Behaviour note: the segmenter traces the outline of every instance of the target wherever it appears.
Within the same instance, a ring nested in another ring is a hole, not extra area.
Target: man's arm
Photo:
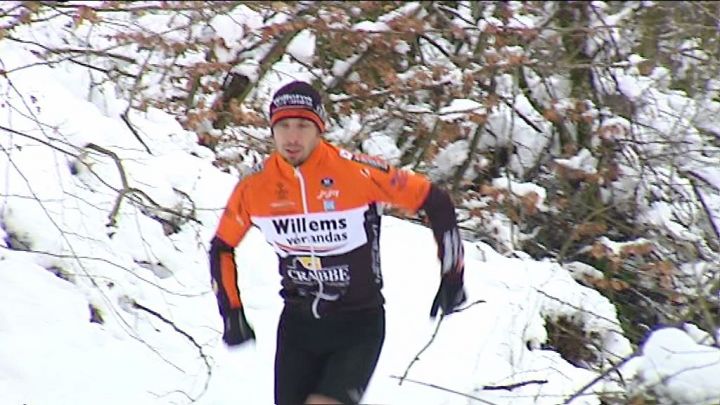
[[[464,269],[464,251],[457,224],[454,204],[446,191],[429,181],[426,177],[391,166],[381,159],[360,154],[345,153],[343,157],[363,164],[363,171],[372,182],[377,200],[414,212],[423,209],[429,217],[430,223],[438,248],[438,255],[441,265],[441,284],[432,306],[431,316],[436,316],[440,307],[445,315],[450,313],[465,300],[463,281]]]
[[[444,314],[449,314],[465,301],[464,284],[464,250],[457,223],[454,205],[448,193],[432,183],[427,197],[421,208],[425,211],[429,218],[435,239],[438,246],[438,255],[441,265],[441,284],[431,309],[431,317],[436,316],[440,307]]]
[[[209,253],[211,278],[213,290],[216,296],[220,314],[224,316],[229,313],[230,310],[242,307],[239,289],[237,283],[237,270],[234,258],[234,248],[215,235],[211,242]]]
[[[210,270],[213,290],[216,296],[219,310],[224,322],[223,340],[229,345],[237,345],[255,337],[253,332],[248,323],[244,312],[237,281],[237,270],[234,258],[234,249],[239,243],[247,232],[250,226],[249,215],[243,208],[242,201],[243,187],[240,182],[235,188],[227,204],[220,221],[215,235],[211,242],[209,252]]]

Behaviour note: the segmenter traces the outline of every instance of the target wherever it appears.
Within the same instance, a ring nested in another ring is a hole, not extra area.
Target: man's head
[[[269,111],[271,127],[276,148],[279,154],[294,166],[298,166],[306,160],[321,140],[321,135],[325,130],[325,124],[324,120],[325,114],[320,94],[311,86],[304,82],[296,81],[283,86],[274,94]]]

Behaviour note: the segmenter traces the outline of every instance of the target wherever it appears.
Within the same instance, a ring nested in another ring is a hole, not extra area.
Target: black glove
[[[254,332],[248,323],[242,308],[235,309],[231,309],[224,317],[224,332],[222,338],[225,343],[229,346],[236,346],[251,339],[255,341],[255,336]]]
[[[465,295],[462,273],[448,273],[443,276],[441,280],[440,286],[432,304],[430,315],[433,319],[437,315],[438,309],[441,308],[444,315],[450,314],[459,306],[466,301],[466,293]]]

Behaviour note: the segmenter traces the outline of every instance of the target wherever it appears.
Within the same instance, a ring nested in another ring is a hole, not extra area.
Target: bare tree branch
[[[539,385],[548,383],[548,380],[527,380],[529,381],[524,381],[516,383],[505,385],[501,385],[483,386],[481,390],[505,390],[510,391],[514,389],[529,385],[537,384]]]
[[[158,204],[142,190],[129,186],[126,174],[120,158],[112,151],[92,143],[85,146],[86,148],[99,152],[108,156],[114,161],[120,176],[122,186],[116,199],[113,208],[108,216],[108,226],[115,226],[116,222],[116,217],[119,211],[123,199],[127,196],[134,194],[140,195],[152,204],[152,208],[160,210],[169,213],[178,217],[194,221],[200,223],[197,219],[188,216],[174,210],[162,207]],[[139,201],[133,200],[135,202],[147,207]]]
[[[187,332],[180,328],[172,321],[171,321],[158,312],[147,307],[133,300],[132,303],[133,308],[142,310],[154,316],[170,326],[177,332],[188,339],[198,351],[206,367],[206,377],[203,389],[197,398],[193,398],[193,402],[201,396],[207,391],[212,375],[212,368],[208,357],[205,353],[203,347]]]
[[[429,387],[454,394],[480,402],[484,404],[491,405],[497,405],[497,404],[478,397],[467,394],[431,383],[428,383],[406,378],[405,376],[401,377],[391,375],[390,377],[396,379],[400,380],[400,384],[404,381],[408,381],[417,384]]]
[[[718,227],[718,223],[720,223],[720,217],[716,220],[712,210],[709,207],[701,191],[696,184],[695,179],[700,180],[716,189],[718,187],[706,179],[701,175],[695,171],[688,171],[687,174],[691,176],[690,181],[696,196],[700,202],[703,208],[711,228],[714,231],[715,241],[714,245],[717,250],[720,243],[720,230]]]

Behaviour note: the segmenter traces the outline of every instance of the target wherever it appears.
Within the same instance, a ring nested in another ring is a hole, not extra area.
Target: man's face
[[[296,167],[302,164],[310,155],[315,148],[319,143],[321,138],[319,129],[312,121],[302,118],[286,118],[276,123],[273,127],[275,146],[279,154],[292,165]]]

